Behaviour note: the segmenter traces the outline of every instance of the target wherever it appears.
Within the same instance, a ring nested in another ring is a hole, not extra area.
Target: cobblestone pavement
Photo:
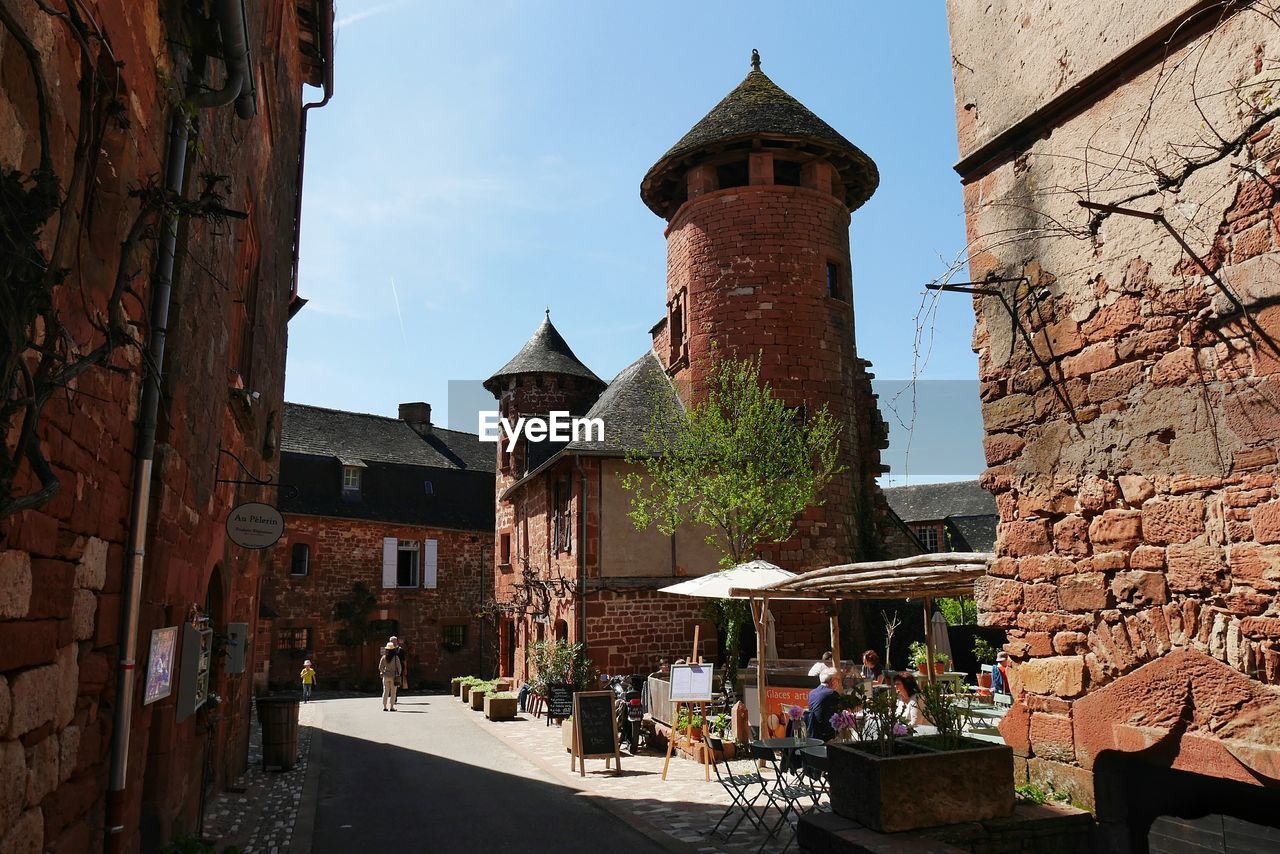
[[[708,835],[731,801],[712,771],[709,783],[700,764],[672,756],[666,782],[661,777],[665,754],[645,753],[635,756],[623,753],[621,775],[605,769],[604,760],[587,760],[585,777],[570,769],[570,757],[563,745],[561,728],[547,725],[545,719],[522,713],[516,721],[490,722],[480,712],[470,712],[476,723],[526,754],[562,783],[599,799],[603,806],[622,817],[630,816],[647,824],[650,837],[656,832],[699,852],[732,854],[759,850],[767,835],[743,821],[729,842]],[[783,830],[778,841],[770,841],[762,848],[766,852],[782,852],[791,832]],[[771,810],[766,817],[769,824],[777,820],[777,814]],[[722,834],[737,817],[732,815],[721,828]],[[735,767],[745,768],[749,763],[735,761]]]
[[[299,720],[299,759],[288,772],[264,771],[262,767],[261,732],[255,706],[252,718],[247,770],[206,806],[204,839],[216,841],[217,850],[233,845],[245,854],[285,854],[290,850],[309,761],[313,732],[318,720],[317,702],[301,704]]]

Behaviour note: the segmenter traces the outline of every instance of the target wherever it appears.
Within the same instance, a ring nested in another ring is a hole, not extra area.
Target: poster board
[[[686,664],[670,666],[670,701],[675,702],[710,702],[713,698],[713,666],[709,664]]]
[[[169,696],[173,689],[173,664],[177,646],[178,626],[152,630],[144,691],[143,705],[149,704]]]
[[[581,776],[585,776],[585,759],[606,759],[606,769],[610,758],[616,762],[615,770],[620,770],[620,753],[613,691],[595,691],[590,692],[578,692],[573,695],[573,748],[571,760],[571,770],[577,765]]]

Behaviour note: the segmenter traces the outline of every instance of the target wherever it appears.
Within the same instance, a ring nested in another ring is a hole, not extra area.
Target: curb
[[[310,725],[311,739],[308,754],[308,764],[300,800],[290,841],[289,854],[310,854],[313,844],[316,814],[317,810],[323,746],[323,715]]]

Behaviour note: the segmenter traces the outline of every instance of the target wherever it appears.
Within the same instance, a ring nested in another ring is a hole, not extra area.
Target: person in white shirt
[[[832,651],[827,651],[822,656],[821,660],[813,664],[808,674],[810,676],[819,676],[823,670],[830,669],[834,669],[834,659]]]
[[[903,673],[896,676],[895,685],[899,698],[898,708],[901,715],[907,724],[913,727],[928,723],[921,706],[919,694],[920,689],[913,675]]]

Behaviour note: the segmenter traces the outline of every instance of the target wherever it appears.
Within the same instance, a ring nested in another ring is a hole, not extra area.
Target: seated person
[[[910,674],[903,673],[896,676],[895,685],[899,698],[899,711],[907,724],[913,727],[929,723],[924,714],[919,694],[920,690],[915,678]]]
[[[824,669],[834,668],[834,659],[832,651],[826,651],[822,656],[820,661],[814,663],[810,669],[808,675],[813,676],[818,676]]]
[[[883,669],[880,665],[880,660],[878,654],[873,650],[868,650],[863,653],[861,671],[861,678],[865,680],[871,680],[874,682],[880,682],[883,678]]]
[[[819,674],[821,684],[808,694],[808,709],[806,717],[809,728],[809,736],[826,742],[835,737],[836,733],[829,720],[840,709],[840,675],[834,668],[828,668]]]
[[[996,694],[1007,694],[1011,693],[1008,682],[1008,654],[1002,650],[996,655],[996,664],[992,670],[992,680],[991,691]]]

